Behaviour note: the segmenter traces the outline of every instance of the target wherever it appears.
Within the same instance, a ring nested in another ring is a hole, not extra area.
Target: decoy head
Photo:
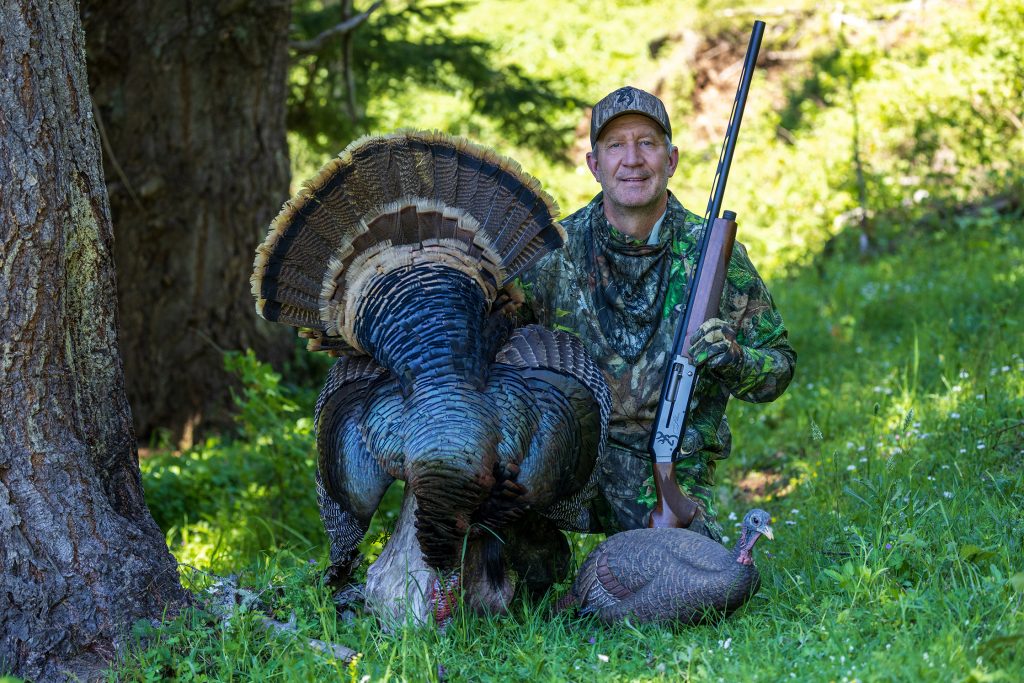
[[[757,539],[764,536],[770,540],[774,538],[772,529],[770,525],[771,517],[768,513],[760,509],[753,509],[748,512],[743,519],[740,537],[737,544],[737,562],[746,565],[753,565],[752,551]]]

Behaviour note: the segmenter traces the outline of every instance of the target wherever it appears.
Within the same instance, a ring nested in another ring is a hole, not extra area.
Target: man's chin
[[[637,191],[617,193],[611,197],[615,203],[626,209],[644,209],[649,208],[657,204],[658,197],[648,189],[645,188],[641,191],[638,187]]]

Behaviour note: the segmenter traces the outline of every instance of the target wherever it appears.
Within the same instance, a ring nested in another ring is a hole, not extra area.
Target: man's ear
[[[597,153],[595,149],[590,152],[587,152],[586,157],[587,165],[596,181],[600,183],[601,181],[599,168],[597,160]]]
[[[672,177],[678,165],[679,155],[679,151],[677,147],[673,145],[671,148],[668,160],[668,177]]]

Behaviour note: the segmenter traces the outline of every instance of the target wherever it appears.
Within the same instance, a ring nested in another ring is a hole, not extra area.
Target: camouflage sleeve
[[[553,253],[544,256],[530,268],[522,273],[515,279],[514,284],[523,292],[524,302],[516,312],[516,327],[537,323],[550,328],[551,317],[548,313],[547,303],[551,298],[549,290],[556,286],[553,270],[558,263]]]
[[[728,382],[730,392],[739,399],[751,402],[766,402],[774,400],[784,392],[792,378],[797,356],[788,340],[788,332],[767,288],[748,257],[744,247],[736,242],[727,277],[727,286],[721,308],[722,316],[734,325],[737,342],[743,350],[742,364],[737,365]]]

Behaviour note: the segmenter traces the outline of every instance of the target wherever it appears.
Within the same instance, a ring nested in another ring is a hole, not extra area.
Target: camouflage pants
[[[597,515],[606,534],[611,534],[621,531],[646,527],[654,501],[651,463],[647,452],[626,444],[619,440],[613,440],[608,443],[604,459],[597,465],[600,469],[598,482],[599,496],[596,507]],[[704,520],[703,525],[696,521],[691,528],[719,541],[721,537],[721,529],[716,520],[713,493],[715,460],[706,461],[699,456],[676,463],[676,479],[682,489],[698,502],[702,509]]]

